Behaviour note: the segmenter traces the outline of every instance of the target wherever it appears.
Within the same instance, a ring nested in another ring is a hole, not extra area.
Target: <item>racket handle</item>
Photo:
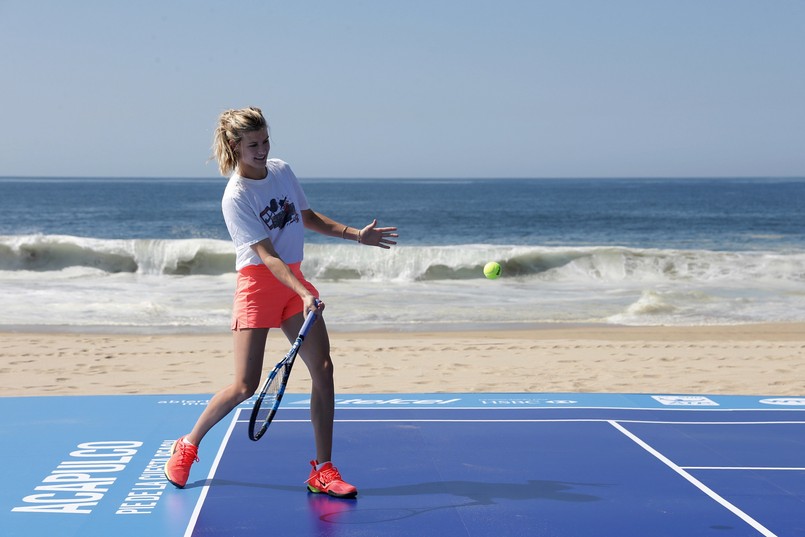
[[[308,313],[308,314],[303,325],[302,326],[299,333],[299,337],[305,338],[310,328],[315,321],[317,317],[317,313],[312,311]],[[316,298],[316,306],[321,302]]]

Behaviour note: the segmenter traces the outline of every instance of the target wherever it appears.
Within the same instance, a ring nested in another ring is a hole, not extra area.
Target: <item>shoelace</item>
[[[180,466],[190,466],[195,462],[199,462],[199,459],[197,455],[197,449],[195,452],[190,445],[180,442],[180,445],[176,448],[179,450],[180,462]]]
[[[321,483],[326,484],[330,483],[337,480],[342,481],[342,477],[339,471],[333,466],[326,469],[322,469],[305,481],[306,484],[317,478]]]
[[[342,478],[340,473],[335,467],[331,467],[327,469],[320,472],[320,480],[325,483],[329,483],[337,480],[341,482]]]

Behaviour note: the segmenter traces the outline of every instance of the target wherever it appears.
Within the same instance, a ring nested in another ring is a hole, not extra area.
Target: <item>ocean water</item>
[[[381,224],[399,227],[399,246],[387,251],[309,233],[303,270],[319,289],[327,305],[328,327],[340,331],[383,329],[410,331],[497,328],[559,323],[597,323],[680,326],[805,320],[805,179],[675,179],[301,180],[313,208],[352,226],[363,226],[376,216]],[[227,331],[235,280],[234,256],[219,208],[225,179],[145,179],[1,178],[0,183],[0,329],[184,332]],[[492,259],[503,264],[502,278],[492,281],[483,278],[481,267]]]

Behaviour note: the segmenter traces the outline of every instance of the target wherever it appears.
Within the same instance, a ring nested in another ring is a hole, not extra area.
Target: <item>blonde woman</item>
[[[290,341],[294,340],[308,311],[323,311],[325,306],[315,287],[306,280],[300,269],[304,245],[304,228],[329,236],[387,249],[397,243],[392,239],[398,236],[394,227],[377,227],[377,219],[362,228],[349,227],[311,209],[300,184],[288,165],[279,159],[268,159],[270,145],[267,121],[258,107],[225,111],[220,117],[214,138],[213,152],[222,175],[230,177],[222,201],[223,216],[235,247],[238,276],[232,316],[235,366],[233,381],[214,395],[191,431],[174,442],[171,459],[165,465],[165,475],[170,482],[181,489],[187,483],[191,465],[198,460],[198,446],[207,432],[238,405],[253,395],[258,388],[263,367],[264,349],[270,328],[280,328]],[[314,431],[316,456],[307,483],[309,491],[339,497],[355,497],[358,489],[345,481],[331,461],[334,412],[334,383],[329,339],[324,319],[320,319],[310,330],[300,355],[312,377],[311,418]]]

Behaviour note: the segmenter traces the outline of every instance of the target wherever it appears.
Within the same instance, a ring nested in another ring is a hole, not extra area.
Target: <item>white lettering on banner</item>
[[[165,440],[148,463],[135,484],[117,510],[116,515],[132,515],[151,514],[156,507],[168,482],[164,475],[164,465],[170,459],[173,440]]]
[[[513,398],[509,399],[481,399],[480,403],[484,405],[515,405],[534,406],[546,404],[551,405],[571,405],[579,403],[575,400],[549,399],[527,398]]]
[[[656,395],[651,397],[663,405],[670,406],[719,406],[719,404],[707,397],[703,396],[666,395]]]
[[[204,406],[209,403],[209,399],[181,399],[179,400],[173,399],[171,400],[161,400],[156,403],[159,404],[169,404],[187,406]]]
[[[74,459],[61,462],[34,490],[39,493],[26,496],[21,500],[26,504],[12,508],[12,512],[38,512],[72,514],[89,514],[115,482],[117,477],[105,475],[96,475],[118,472],[124,470],[143,443],[138,441],[103,441],[78,444],[77,449],[68,454]]]
[[[771,398],[767,399],[763,399],[759,400],[760,403],[770,405],[798,406],[805,406],[805,398]]]

